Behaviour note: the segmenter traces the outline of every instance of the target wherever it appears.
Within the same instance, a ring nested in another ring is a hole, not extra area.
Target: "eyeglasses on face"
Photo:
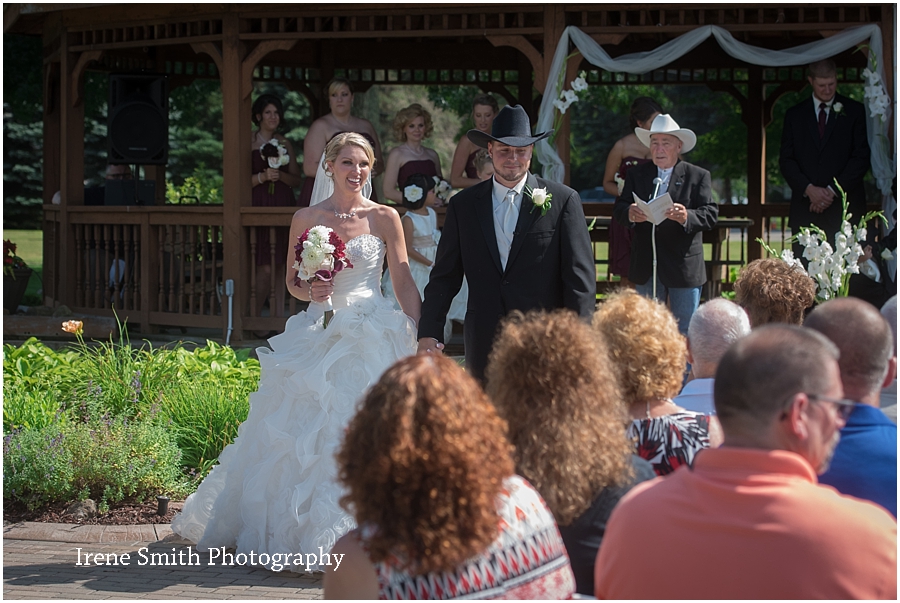
[[[806,393],[806,396],[813,401],[823,401],[832,403],[838,406],[837,411],[842,420],[846,421],[849,417],[857,403],[856,401],[848,399],[838,399],[816,394]]]

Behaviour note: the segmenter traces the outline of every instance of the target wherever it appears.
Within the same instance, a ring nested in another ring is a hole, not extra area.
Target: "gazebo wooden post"
[[[765,102],[764,95],[763,68],[759,66],[750,66],[746,101],[744,113],[742,117],[747,129],[747,165],[748,197],[747,214],[754,222],[748,229],[748,262],[762,257],[762,248],[755,240],[763,237],[763,216],[762,205],[765,201],[766,187],[765,162],[766,158],[766,117],[764,113]]]
[[[61,146],[61,120],[60,112],[61,98],[60,66],[58,51],[51,50],[59,35],[61,20],[59,15],[54,15],[43,32],[44,61],[43,68],[43,169],[43,204],[50,204],[55,192],[61,190]],[[43,266],[43,304],[52,305],[60,296],[56,280],[59,262],[59,222],[54,220],[44,221],[44,230],[51,229],[51,236],[44,236],[42,248]],[[65,212],[66,205],[61,205],[61,211]]]
[[[565,27],[565,9],[564,5],[545,4],[543,52],[544,63],[543,70],[544,78],[549,78],[553,60],[556,49]],[[569,116],[567,115],[562,121],[555,139],[558,154],[565,168],[564,184],[570,184],[570,167]],[[552,103],[554,99],[542,98],[541,103]],[[568,64],[563,66],[564,70],[568,71]]]
[[[61,208],[58,246],[62,270],[57,281],[60,286],[58,299],[61,304],[74,306],[75,278],[74,262],[78,261],[74,238],[69,219],[68,206],[84,204],[84,122],[83,81],[78,72],[78,56],[68,51],[68,38],[64,25],[59,31],[60,75],[60,103],[59,110],[61,123],[59,145],[61,154],[59,163],[60,169]]]
[[[241,277],[249,273],[249,264],[247,246],[243,240],[241,207],[250,204],[251,194],[249,176],[251,172],[250,135],[250,90],[244,90],[242,71],[246,50],[239,38],[239,16],[234,13],[227,13],[223,19],[222,57],[220,75],[223,104],[223,280],[234,280],[235,291],[232,318],[232,341],[243,340],[242,321],[248,301],[249,284]],[[222,312],[223,330],[227,328],[227,310]]]

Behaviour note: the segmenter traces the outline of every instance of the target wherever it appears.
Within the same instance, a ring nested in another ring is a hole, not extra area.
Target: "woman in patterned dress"
[[[352,420],[338,457],[341,480],[349,491],[341,503],[353,512],[360,527],[339,540],[331,553],[343,556],[340,568],[324,572],[325,599],[441,599],[464,598],[563,599],[571,598],[575,584],[567,553],[552,515],[538,493],[521,477],[514,475],[510,445],[505,436],[506,426],[478,384],[451,359],[437,355],[422,355],[404,359],[393,365],[363,399],[360,410]]]
[[[686,364],[686,343],[671,312],[661,304],[628,290],[613,294],[599,306],[593,320],[594,327],[606,338],[612,361],[616,365],[623,396],[628,404],[631,421],[628,430],[629,437],[635,438],[636,454],[651,463],[657,475],[666,475],[683,465],[691,465],[697,452],[705,448],[718,447],[723,439],[717,418],[685,410],[674,403],[671,398],[679,393]]]

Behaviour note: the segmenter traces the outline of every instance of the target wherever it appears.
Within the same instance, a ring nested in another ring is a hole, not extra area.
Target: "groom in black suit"
[[[860,103],[836,93],[836,67],[833,61],[825,60],[809,65],[808,80],[812,88],[812,97],[789,109],[785,115],[780,154],[780,165],[783,176],[792,189],[789,224],[794,235],[803,227],[815,224],[828,234],[828,241],[833,247],[835,233],[840,229],[842,209],[840,194],[834,183],[835,177],[846,193],[854,227],[865,212],[865,193],[862,180],[869,168],[870,151],[868,144],[864,106]],[[802,257],[803,246],[794,243],[794,257]]]
[[[467,135],[473,143],[488,150],[494,164],[494,177],[454,195],[449,206],[429,283],[426,287],[419,330],[419,353],[440,352],[446,315],[465,275],[470,289],[464,328],[466,370],[482,382],[489,354],[501,319],[512,311],[571,309],[588,321],[595,310],[596,272],[592,248],[579,196],[574,190],[562,184],[538,178],[529,172],[534,143],[550,135],[552,131],[532,136],[529,117],[519,105],[504,107],[494,120],[491,134],[470,130]]]

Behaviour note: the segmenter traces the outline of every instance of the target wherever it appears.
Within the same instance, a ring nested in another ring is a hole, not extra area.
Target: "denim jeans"
[[[701,287],[685,288],[667,288],[657,279],[657,299],[664,304],[668,302],[669,308],[677,320],[679,331],[686,336],[692,315],[699,306]],[[652,278],[642,285],[636,285],[636,291],[645,297],[652,298],[653,294]]]

